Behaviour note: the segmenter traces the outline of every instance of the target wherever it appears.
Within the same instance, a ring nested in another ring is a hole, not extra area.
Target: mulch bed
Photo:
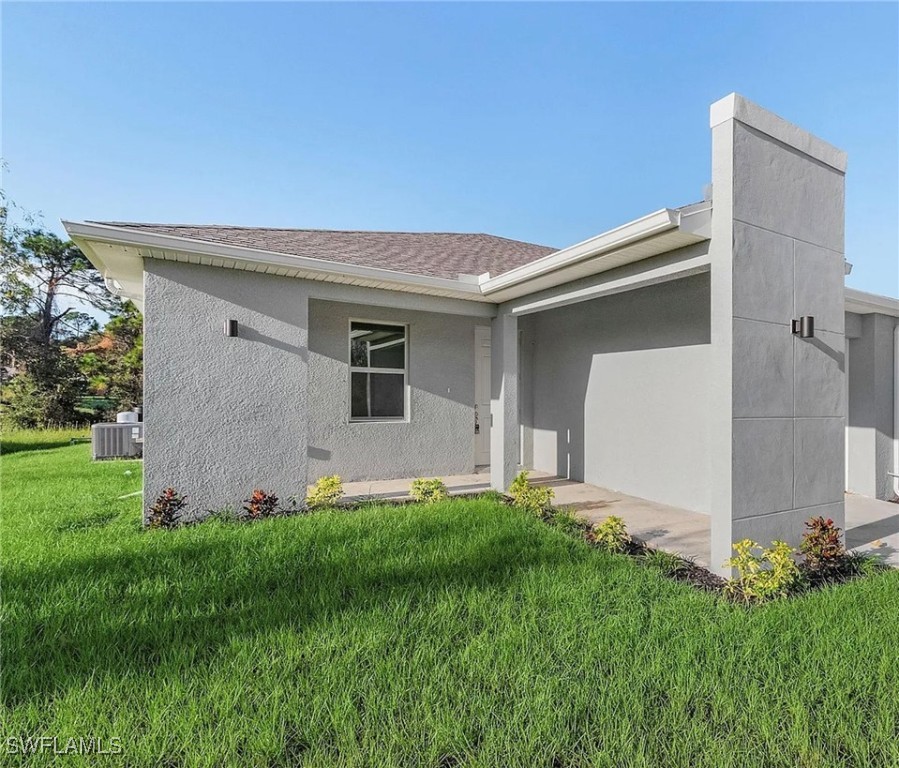
[[[798,563],[800,574],[800,586],[791,596],[856,580],[872,573],[892,570],[890,566],[870,556],[851,552],[829,567],[814,567],[805,562]],[[655,568],[663,575],[676,581],[682,582],[702,591],[715,594],[732,602],[743,604],[747,602],[740,594],[734,594],[725,590],[727,580],[688,558],[677,554],[665,552],[667,562],[664,568]],[[546,524],[561,528],[571,535],[582,539],[595,548],[606,550],[604,546],[596,541],[592,524],[568,515],[560,522],[560,512],[565,514],[564,509],[553,508],[540,517]],[[631,537],[620,553],[630,557],[648,568],[652,563],[652,556],[662,551],[635,537]],[[504,501],[512,506],[512,499],[504,495]]]

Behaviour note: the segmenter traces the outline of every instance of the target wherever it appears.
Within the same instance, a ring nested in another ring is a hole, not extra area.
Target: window
[[[404,420],[406,415],[407,329],[405,325],[351,321],[349,339],[350,373],[350,418],[354,421],[377,420]]]

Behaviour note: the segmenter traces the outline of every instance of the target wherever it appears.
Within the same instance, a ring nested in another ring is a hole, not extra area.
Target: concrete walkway
[[[899,567],[899,504],[847,493],[845,497],[846,521],[845,539],[847,547],[876,555],[890,565]]]
[[[694,557],[701,564],[708,565],[710,547],[709,520],[707,516],[586,484],[535,471],[529,475],[533,483],[552,487],[555,493],[554,505],[572,508],[578,515],[591,522],[598,522],[613,514],[623,518],[631,534],[658,548]],[[372,499],[398,500],[407,498],[412,479],[354,482],[343,484],[347,501],[362,501]],[[489,489],[489,467],[473,474],[442,477],[451,495],[482,492]]]
[[[706,515],[628,495],[623,493],[538,472],[532,472],[530,476],[534,483],[552,487],[555,493],[554,505],[568,507],[590,522],[599,522],[611,515],[617,515],[624,520],[630,533],[657,548],[694,558],[699,564],[710,566],[710,518]],[[852,494],[846,494],[846,544],[850,548],[875,554],[891,565],[899,566],[899,505]],[[373,499],[398,500],[407,498],[412,479],[354,482],[344,484],[347,502]],[[472,474],[442,478],[451,495],[478,493],[489,489],[489,467]]]

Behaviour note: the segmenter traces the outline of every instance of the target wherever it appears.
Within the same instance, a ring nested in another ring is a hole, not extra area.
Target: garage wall
[[[340,474],[344,481],[368,480],[470,473],[474,468],[474,329],[476,324],[489,325],[489,319],[312,299],[309,306],[309,392],[310,422],[308,455],[310,483],[322,475]],[[409,418],[408,422],[350,423],[348,411],[348,330],[350,318],[409,324]]]
[[[707,405],[710,326],[709,275],[704,274],[532,315],[522,321],[522,367],[533,371],[533,379],[522,374],[522,413],[525,460],[538,469],[707,514],[710,508],[708,435],[710,414]]]

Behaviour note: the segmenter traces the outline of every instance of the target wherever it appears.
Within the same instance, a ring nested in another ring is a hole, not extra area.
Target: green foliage
[[[423,503],[434,503],[446,500],[448,496],[447,488],[441,479],[437,478],[428,479],[422,478],[417,478],[413,482],[410,489],[410,495],[415,501]]]
[[[551,522],[566,533],[573,535],[583,533],[587,525],[571,510],[567,508],[559,508],[552,511]]]
[[[72,350],[81,371],[87,379],[89,393],[107,402],[105,414],[110,417],[119,411],[130,409],[142,403],[143,393],[143,335],[143,317],[132,302],[126,301],[121,304],[101,332],[96,332]]]
[[[344,493],[341,479],[339,475],[325,476],[318,479],[306,496],[306,505],[308,509],[315,509],[334,506],[342,497]]]
[[[647,566],[656,569],[664,575],[670,577],[674,577],[687,572],[691,569],[691,563],[680,556],[663,550],[651,549],[647,549],[642,557],[643,563]]]
[[[169,487],[162,492],[148,510],[145,521],[147,527],[152,529],[159,528],[172,528],[178,525],[187,503],[186,497],[179,494],[173,488]]]
[[[595,525],[593,529],[593,541],[601,547],[611,552],[624,552],[627,546],[631,542],[631,538],[627,531],[623,519],[617,516],[611,515],[603,521]]]
[[[822,568],[829,569],[838,568],[845,558],[847,553],[841,539],[841,529],[836,527],[832,519],[826,519],[819,516],[808,519],[805,524],[808,531],[804,534],[800,547],[808,565],[813,568]]]
[[[249,519],[257,519],[275,516],[279,511],[279,498],[273,493],[269,493],[261,489],[254,489],[250,497],[244,501],[243,509]]]
[[[27,227],[5,225],[0,236],[0,307],[2,314],[3,345],[0,351],[0,365],[7,382],[2,393],[4,422],[22,428],[79,423],[98,416],[79,409],[85,394],[109,395],[117,406],[113,411],[139,404],[142,384],[139,313],[128,303],[123,304],[107,290],[102,277],[75,244],[30,223]],[[111,330],[100,335],[95,319],[71,305],[75,302],[115,315],[108,325]],[[83,351],[89,355],[84,361],[77,360]],[[136,337],[133,319],[137,315]]]
[[[83,389],[83,380],[73,360],[57,350],[51,350],[52,353],[39,360],[35,360],[28,370],[18,373],[2,390],[2,412],[5,425],[20,429],[44,428],[77,423],[81,420],[75,410]]]
[[[535,486],[530,483],[528,477],[529,472],[525,470],[518,474],[511,484],[509,490],[509,495],[516,506],[536,514],[541,515],[551,509],[551,503],[555,493],[552,488],[545,486]]]
[[[763,602],[786,597],[800,585],[800,571],[793,558],[794,550],[784,541],[774,541],[770,548],[763,548],[757,543],[748,538],[733,544],[735,555],[725,562],[725,566],[736,569],[737,575],[726,582],[725,590],[729,594],[748,603]]]

